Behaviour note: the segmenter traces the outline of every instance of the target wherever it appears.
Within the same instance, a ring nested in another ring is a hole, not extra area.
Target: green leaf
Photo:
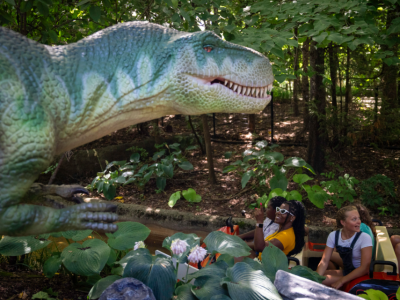
[[[228,166],[227,166],[223,169],[223,173],[228,173],[237,169],[238,167],[239,166],[230,165]]]
[[[228,25],[224,27],[224,31],[226,31],[230,33],[237,28],[236,27],[235,25]]]
[[[284,191],[286,191],[288,183],[288,180],[285,175],[281,174],[277,175],[275,175],[275,176],[271,178],[270,182],[269,182],[271,189],[275,189],[279,188],[283,190]]]
[[[246,186],[248,182],[254,174],[254,171],[252,170],[248,170],[250,171],[245,172],[242,177],[241,181],[242,187],[242,189]]]
[[[184,170],[193,170],[194,167],[193,166],[189,161],[185,161],[180,164],[178,164],[179,167]]]
[[[174,193],[170,196],[169,200],[168,205],[172,208],[181,197],[181,191],[178,191]]]
[[[302,167],[306,165],[306,163],[302,158],[296,157],[292,157],[287,159],[286,158],[284,166],[291,167]]]
[[[37,8],[40,13],[44,16],[46,17],[49,13],[49,9],[47,5],[48,4],[45,4],[41,2],[37,2]]]
[[[55,298],[50,298],[48,294],[48,293],[41,291],[37,293],[32,296],[32,299],[53,299]]]
[[[165,189],[166,185],[166,178],[164,177],[157,177],[156,180],[156,185],[158,189],[163,191]]]
[[[283,74],[279,75],[275,75],[274,77],[277,82],[280,83],[284,82],[286,80],[287,74]]]
[[[294,200],[302,202],[300,201],[302,201],[302,197],[300,193],[299,192],[294,190],[295,191],[290,191],[287,196],[286,199],[289,200]]]
[[[174,168],[172,164],[168,164],[170,165],[162,165],[162,169],[168,178],[172,178],[174,173]]]
[[[266,154],[265,153],[265,158],[271,161],[272,163],[281,162],[284,160],[284,156],[281,153],[277,152],[270,152]]]
[[[281,250],[270,243],[269,246],[265,247],[262,253],[262,263],[264,274],[273,282],[274,282],[276,273],[278,270],[282,270],[287,271],[288,269],[288,261],[286,256]]]
[[[234,261],[234,257],[231,255],[227,254],[223,254],[218,257],[217,261],[225,261],[229,267],[233,267],[234,263],[235,263]]]
[[[81,1],[76,5],[79,6],[83,5],[89,2],[91,0],[84,0],[82,1]]]
[[[192,202],[200,202],[201,200],[201,196],[197,194],[196,193],[194,189],[190,188],[187,190],[183,190],[182,193],[183,196],[187,201]]]
[[[48,278],[52,278],[56,272],[60,269],[62,261],[61,256],[60,258],[60,253],[56,253],[58,254],[53,254],[51,257],[46,260],[43,266],[43,271],[44,275]]]
[[[247,264],[243,262],[235,263],[235,266],[227,270],[227,277],[222,279],[221,284],[226,285],[228,289],[230,297],[234,300],[257,300],[261,299],[278,300],[282,300],[282,299],[272,282],[266,277],[262,271],[253,269]]]
[[[268,200],[274,197],[279,196],[286,198],[287,194],[287,192],[282,190],[281,188],[276,188],[274,189],[269,193]]]
[[[284,59],[284,54],[281,48],[279,48],[275,46],[276,47],[274,47],[269,51],[273,54],[283,59]]]
[[[108,234],[109,239],[108,240],[108,244],[111,248],[124,251],[133,248],[136,242],[143,241],[147,238],[150,233],[150,229],[144,225],[140,223],[134,222],[119,222],[118,225],[118,229],[116,232]]]
[[[165,154],[165,150],[161,150],[163,151],[156,152],[153,156],[153,160],[155,161],[157,160]]]
[[[220,278],[213,276],[203,276],[195,280],[194,284],[192,287],[192,293],[200,300],[204,300],[209,299],[214,295],[223,295],[227,296],[228,293],[227,290],[222,287],[220,283]],[[222,275],[225,275],[225,271],[224,274]]]
[[[98,22],[100,18],[101,14],[101,10],[100,7],[92,5],[89,10],[90,17],[96,22]]]
[[[140,154],[138,153],[133,153],[130,157],[130,161],[135,163],[139,163],[140,161]]]
[[[112,284],[117,280],[121,279],[121,276],[115,275],[110,275],[97,281],[96,283],[91,289],[88,295],[88,299],[95,299],[99,298],[105,289]]]
[[[192,284],[186,284],[178,287],[175,291],[176,297],[177,297],[176,300],[199,300],[194,295],[192,292]]]
[[[319,44],[321,44],[325,39],[328,35],[328,33],[326,32],[324,32],[319,35],[312,38],[315,41]]]
[[[306,191],[308,195],[309,200],[316,206],[319,208],[324,208],[324,203],[329,199],[329,195],[320,187],[321,186],[315,185],[311,188],[310,186],[306,185],[303,186],[303,187]]]
[[[187,234],[180,232],[179,232],[169,237],[165,238],[163,242],[162,246],[170,251],[173,258],[176,258],[180,263],[184,263],[187,262],[187,256],[188,256],[191,249],[197,245],[200,245],[200,238],[195,234]],[[177,239],[184,241],[188,244],[186,251],[180,254],[181,255],[176,255],[172,253],[171,246],[172,242]]]
[[[0,242],[0,254],[7,256],[17,256],[30,253],[37,250],[41,249],[45,247],[52,242],[48,240],[43,238],[37,238],[34,236],[16,237],[4,236]]]
[[[312,167],[307,162],[305,166],[302,167],[304,168],[311,172],[312,174],[316,175],[316,173]]]
[[[90,276],[94,275],[99,274],[105,265],[109,257],[110,249],[107,244],[100,240],[96,239],[91,239],[93,240],[88,240],[81,244],[77,243],[71,244],[62,251],[61,258],[63,263],[66,268],[71,272],[78,275]]]
[[[10,4],[15,6],[16,5],[14,0],[5,0],[6,2]]]
[[[218,259],[218,261],[206,267],[201,269],[198,271],[188,275],[188,281],[205,276],[210,277],[216,277],[217,279],[218,285],[220,280],[220,279],[226,275],[226,270],[228,269],[228,265],[225,261],[221,260]]]
[[[171,0],[173,8],[175,8],[175,10],[178,6],[178,0]]]
[[[141,281],[153,291],[154,295],[157,300],[170,300],[172,297],[176,280],[175,269],[170,259],[163,256],[152,256],[147,249],[140,249],[148,251],[134,251],[127,254],[131,255],[127,260],[124,270],[123,277],[132,277]]]
[[[400,289],[399,287],[396,293],[396,298],[399,300],[400,298]]]
[[[110,184],[104,184],[103,187],[103,193],[105,197],[109,200],[115,199],[114,198],[116,194],[116,190],[115,186],[109,183]]]
[[[229,152],[224,153],[224,158],[227,159],[231,158],[233,154],[233,152],[231,151],[227,151]]]
[[[246,256],[250,255],[251,248],[240,238],[236,236],[229,235],[220,231],[213,231],[205,238],[204,242],[207,246],[206,248],[213,256],[217,253],[223,254],[227,254],[231,255],[235,257]]]
[[[108,257],[107,264],[108,266],[112,267],[117,258],[117,255],[116,250],[112,249],[110,251],[109,259]]]
[[[289,272],[289,273],[300,276],[307,279],[314,281],[318,283],[322,283],[326,278],[327,277],[323,276],[320,275],[316,272],[309,268],[305,266],[298,265],[298,266],[293,267],[287,271]]]
[[[293,181],[299,184],[300,185],[301,185],[306,182],[313,179],[314,178],[312,178],[305,174],[297,174],[293,176]]]

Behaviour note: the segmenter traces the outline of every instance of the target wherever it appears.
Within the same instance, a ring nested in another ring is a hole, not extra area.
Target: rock
[[[295,300],[293,299],[302,300],[335,300],[339,299],[344,300],[359,300],[360,297],[334,289],[296,275],[291,274],[285,271],[279,270],[276,275],[275,279],[274,284],[278,291],[282,296],[283,300]]]
[[[128,277],[126,278],[120,279],[116,281],[105,290],[100,296],[99,300],[156,300],[152,291],[152,290],[140,281],[133,278]]]

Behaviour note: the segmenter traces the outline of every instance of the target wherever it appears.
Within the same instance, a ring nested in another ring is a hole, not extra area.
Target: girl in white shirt
[[[372,241],[369,235],[360,231],[360,227],[361,223],[360,216],[355,206],[346,206],[339,210],[336,217],[337,223],[342,229],[330,233],[321,261],[318,266],[317,271],[321,276],[326,276],[326,278],[322,283],[328,286],[338,289],[348,282],[367,274],[371,260],[372,254]],[[335,248],[342,259],[343,263],[343,270],[327,270],[332,254]]]

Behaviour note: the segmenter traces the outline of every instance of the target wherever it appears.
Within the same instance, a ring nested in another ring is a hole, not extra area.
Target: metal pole
[[[273,118],[274,120],[273,104],[273,92],[271,92],[271,143],[272,145],[275,141],[274,140],[274,122]]]
[[[216,135],[216,124],[215,113],[213,113],[213,136],[215,139]]]

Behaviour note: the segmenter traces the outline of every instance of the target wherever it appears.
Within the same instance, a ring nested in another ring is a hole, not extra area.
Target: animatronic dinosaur
[[[114,232],[118,227],[113,223],[117,216],[109,212],[115,205],[85,203],[58,210],[50,207],[22,204],[24,196],[40,173],[48,167],[55,155],[87,143],[124,127],[171,114],[195,115],[214,112],[253,113],[259,112],[269,103],[273,80],[272,69],[268,59],[254,50],[224,41],[212,32],[182,32],[146,22],[130,22],[113,26],[98,32],[74,44],[53,47],[40,44],[8,29],[0,26],[0,235],[20,236],[75,229],[91,229]],[[80,187],[63,191],[69,196],[85,190]]]

